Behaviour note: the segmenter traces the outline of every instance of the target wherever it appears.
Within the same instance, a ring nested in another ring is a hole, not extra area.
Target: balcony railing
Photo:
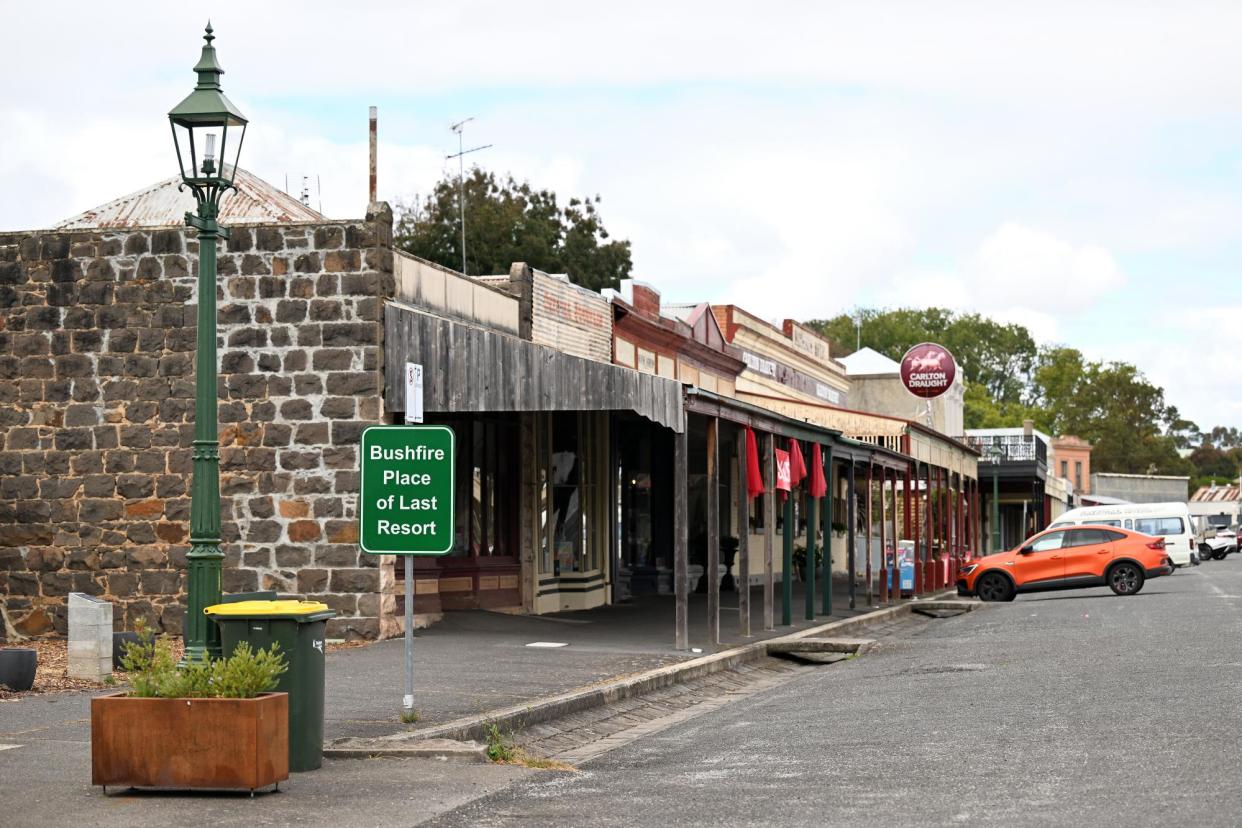
[[[990,436],[968,436],[967,441],[981,452],[979,464],[998,464],[1035,462],[1047,466],[1047,444],[1036,435],[992,435]]]

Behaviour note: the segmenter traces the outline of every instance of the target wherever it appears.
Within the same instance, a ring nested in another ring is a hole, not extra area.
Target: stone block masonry
[[[0,234],[0,632],[9,638],[66,632],[68,593],[99,595],[116,604],[116,627],[130,628],[140,616],[158,630],[180,634],[183,623],[193,420],[197,237],[188,229],[138,229]],[[218,265],[221,477],[225,592],[272,589],[322,600],[339,613],[327,630],[330,637],[369,638],[392,633],[392,560],[362,554],[357,542],[358,442],[362,429],[383,419],[383,304],[394,292],[390,209],[377,203],[364,220],[232,228],[232,238],[220,244]]]

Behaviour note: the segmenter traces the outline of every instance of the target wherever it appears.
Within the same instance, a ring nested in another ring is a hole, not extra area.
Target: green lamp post
[[[999,515],[998,468],[1005,456],[1005,452],[1002,446],[994,442],[989,449],[988,453],[992,460],[993,465],[992,474],[992,499],[991,506],[992,546],[991,553],[1001,552],[1001,531]]]
[[[221,515],[217,418],[217,384],[216,253],[217,239],[229,237],[229,231],[217,224],[221,197],[232,188],[247,120],[221,91],[220,76],[224,73],[216,58],[210,21],[206,26],[201,57],[193,69],[199,77],[193,92],[168,113],[184,188],[189,188],[197,203],[197,212],[186,214],[186,223],[198,231],[199,255],[195,381],[195,400],[190,531],[190,550],[188,554],[187,615],[185,625],[185,661],[221,656],[219,629],[204,615],[204,608],[220,601],[223,554],[220,550]],[[229,138],[236,138],[230,157]]]

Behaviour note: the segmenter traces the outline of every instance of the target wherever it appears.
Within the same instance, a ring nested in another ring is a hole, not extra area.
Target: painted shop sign
[[[363,432],[361,444],[361,489],[359,501],[360,543],[364,551],[373,554],[443,555],[451,551],[454,543],[454,494],[455,446],[453,430],[444,426],[372,426]]]
[[[745,365],[756,372],[769,377],[776,378],[777,365],[775,361],[761,357],[748,351],[742,351],[742,357]]]
[[[925,398],[935,398],[946,392],[952,385],[956,376],[956,365],[953,357],[946,348],[934,343],[921,343],[910,348],[902,358],[900,370],[901,379],[906,388],[914,395]]]

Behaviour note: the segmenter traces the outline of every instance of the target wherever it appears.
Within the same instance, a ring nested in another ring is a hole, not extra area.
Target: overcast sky
[[[176,172],[166,113],[192,87],[205,9],[210,8],[227,93],[252,120],[241,165],[296,195],[308,175],[313,203],[332,217],[360,216],[365,211],[367,106],[380,107],[380,198],[407,201],[433,187],[457,143],[448,124],[471,115],[466,144],[495,144],[473,159],[564,195],[600,193],[607,227],[633,243],[635,274],[674,301],[734,301],[770,319],[823,317],[863,305],[948,305],[1025,323],[1041,341],[1073,345],[1094,358],[1134,361],[1199,426],[1242,425],[1242,279],[1242,3],[920,2],[611,3],[219,2],[207,4],[4,3],[10,37],[0,59],[0,229],[40,228]]]

